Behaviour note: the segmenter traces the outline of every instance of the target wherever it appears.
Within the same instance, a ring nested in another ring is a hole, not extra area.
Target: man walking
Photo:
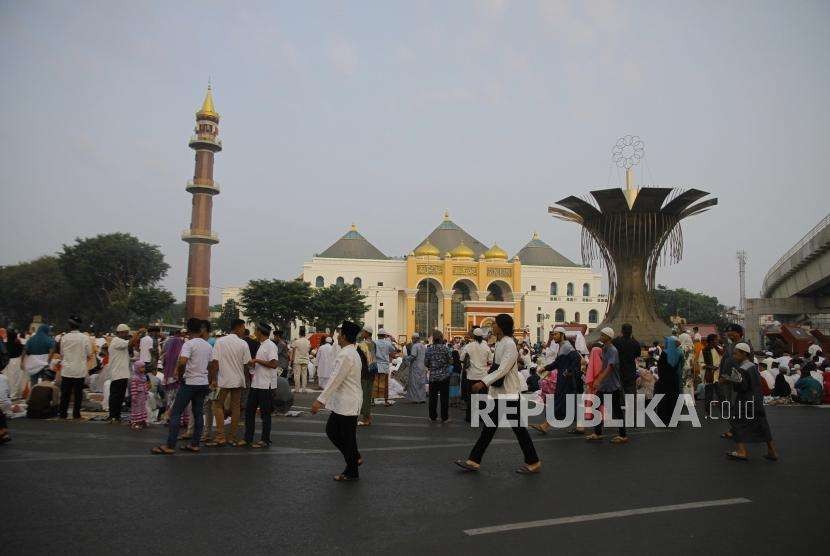
[[[617,419],[623,419],[622,401],[623,397],[622,390],[622,382],[620,374],[619,354],[613,343],[614,333],[613,328],[607,327],[602,329],[600,339],[603,345],[602,350],[602,369],[594,381],[597,386],[597,394],[600,399],[600,406],[604,406],[605,395],[610,395],[612,404],[611,410],[612,418]],[[584,437],[589,441],[597,441],[602,439],[604,418],[594,427],[594,433]],[[628,439],[624,423],[619,427],[617,436],[610,441],[615,444],[627,443]]]
[[[358,325],[345,320],[342,325],[342,331],[338,336],[338,342],[342,349],[338,353],[335,360],[332,375],[324,390],[312,404],[311,413],[316,415],[323,406],[331,411],[326,426],[326,434],[344,457],[346,467],[342,473],[333,477],[335,481],[357,481],[359,477],[358,467],[363,462],[357,446],[356,433],[357,421],[362,399],[361,376],[362,361],[360,355],[355,348],[355,342],[360,329]]]
[[[732,402],[734,395],[734,388],[733,383],[728,380],[732,368],[737,367],[738,363],[733,356],[735,347],[738,343],[744,342],[749,345],[751,354],[752,348],[750,343],[743,339],[744,333],[743,327],[740,324],[732,323],[727,326],[726,336],[728,341],[723,347],[719,346],[718,352],[721,358],[720,363],[717,390],[720,403],[728,402],[727,406]],[[732,422],[730,418],[729,423],[730,430],[721,434],[722,439],[733,439]]]
[[[108,401],[109,413],[107,422],[112,423],[121,422],[121,416],[123,405],[130,376],[130,367],[129,348],[132,343],[129,338],[130,330],[126,324],[119,324],[116,329],[116,336],[108,339],[108,364],[110,384]]]
[[[309,357],[311,346],[309,341],[306,337],[306,330],[304,326],[299,326],[299,337],[292,341],[291,346],[291,362],[293,371],[294,387],[296,392],[305,392],[306,388]]]
[[[73,419],[81,419],[81,407],[83,399],[83,387],[88,373],[87,362],[91,349],[89,338],[79,330],[82,322],[79,316],[71,316],[68,322],[69,332],[63,335],[60,341],[59,348],[62,360],[61,365],[61,395],[59,415],[61,419],[67,419],[70,396],[74,397]]]
[[[177,391],[169,421],[167,443],[152,449],[152,453],[168,455],[175,453],[176,442],[178,438],[182,414],[189,403],[191,404],[194,426],[194,432],[189,443],[181,449],[193,452],[200,452],[199,444],[204,426],[204,401],[209,392],[208,366],[212,355],[212,348],[206,340],[210,331],[210,324],[196,318],[190,318],[187,323],[187,330],[190,337],[183,345],[179,357],[177,370],[180,385]]]
[[[245,416],[245,440],[237,445],[243,446],[248,445],[252,448],[268,448],[271,444],[270,435],[271,429],[272,403],[271,390],[278,387],[276,368],[278,359],[278,349],[275,343],[269,339],[272,327],[265,323],[258,323],[256,333],[257,339],[260,343],[256,356],[251,362],[253,366],[251,387],[248,394],[248,399]],[[261,440],[255,443],[253,441],[257,408],[259,409],[262,425]]]
[[[237,445],[237,432],[240,415],[241,395],[246,386],[245,375],[251,361],[250,351],[247,343],[242,339],[246,325],[242,319],[234,319],[231,324],[231,333],[218,339],[213,347],[212,358],[209,369],[211,388],[218,388],[219,390],[212,407],[216,425],[216,431],[213,441],[206,442],[206,446],[222,447],[228,442],[233,446]],[[225,404],[229,404],[231,416],[230,431],[226,437],[224,429],[225,411]]]
[[[632,335],[633,330],[631,324],[626,323],[621,326],[621,335],[613,340],[613,345],[617,350],[619,358],[619,368],[622,385],[622,390],[624,395],[636,395],[636,386],[637,372],[636,359],[641,355],[641,348],[640,344]]]

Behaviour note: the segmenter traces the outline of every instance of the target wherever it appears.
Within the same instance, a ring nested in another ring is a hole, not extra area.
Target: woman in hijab
[[[168,417],[177,393],[179,385],[177,371],[178,359],[184,343],[181,332],[168,336],[163,345],[162,366],[164,378],[163,385]],[[183,413],[182,425],[187,426],[188,420],[187,413]]]
[[[21,364],[23,369],[28,373],[32,386],[36,385],[40,377],[43,370],[48,368],[51,355],[55,349],[55,341],[50,335],[50,327],[46,324],[41,324],[38,328],[36,333],[26,342],[21,358]]]
[[[679,341],[675,336],[665,337],[664,349],[658,361],[658,379],[654,387],[654,394],[664,394],[656,409],[656,413],[664,423],[668,424],[674,411],[680,392],[680,378],[683,366],[683,355],[679,348]]]

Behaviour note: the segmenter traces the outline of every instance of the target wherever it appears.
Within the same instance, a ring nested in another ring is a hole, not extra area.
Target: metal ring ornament
[[[619,139],[612,150],[612,156],[614,161],[618,167],[628,169],[639,163],[644,155],[644,142],[637,136],[628,135]]]

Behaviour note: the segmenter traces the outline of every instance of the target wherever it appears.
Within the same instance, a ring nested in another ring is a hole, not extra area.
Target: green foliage
[[[700,293],[692,292],[682,288],[674,290],[659,284],[656,289],[652,292],[654,297],[658,314],[666,323],[670,324],[670,316],[682,316],[688,323],[696,323],[715,324],[722,330],[728,322],[725,316],[726,307],[720,304],[716,297]]]
[[[159,288],[157,284],[166,274],[168,268],[158,247],[144,243],[129,234],[113,233],[77,240],[73,245],[65,245],[57,256],[47,256],[34,260],[0,268],[0,324],[13,324],[19,328],[28,327],[34,315],[41,315],[43,320],[62,329],[70,313],[80,315],[86,324],[96,330],[107,330],[121,322],[145,323],[159,317],[165,318],[165,313],[171,309],[175,300],[170,292]]]
[[[128,308],[130,313],[135,317],[132,319],[135,326],[145,325],[161,317],[175,302],[174,296],[167,290],[155,287],[140,287],[133,290],[129,298]]]
[[[8,266],[0,267],[0,324],[15,327],[19,330],[27,328],[35,315],[42,315],[44,322],[65,322],[75,306],[75,293],[64,277],[57,258],[53,256],[45,256],[35,260]]]
[[[163,311],[160,317],[160,320],[165,323],[172,324],[179,324],[184,326],[184,324],[186,313],[186,306],[185,302],[176,302]]]
[[[221,306],[221,314],[213,323],[214,327],[224,332],[230,332],[232,321],[239,318],[240,311],[234,299],[229,299],[224,306]]]
[[[289,326],[299,320],[306,320],[308,315],[311,296],[311,287],[303,281],[265,280],[253,280],[241,291],[241,303],[244,308],[247,318],[255,322],[265,322],[287,331]]]
[[[79,312],[98,329],[108,329],[121,320],[125,320],[130,314],[132,293],[140,288],[155,286],[166,274],[169,267],[158,247],[142,242],[130,234],[122,233],[111,233],[83,239],[77,238],[74,245],[64,245],[58,256],[58,261],[66,279],[78,295]],[[142,305],[141,310],[146,311],[147,307]]]
[[[371,307],[363,302],[367,298],[352,284],[345,285],[332,285],[328,287],[315,289],[312,295],[308,319],[318,330],[328,329],[332,331],[344,320],[350,320],[356,322],[361,322],[367,310]]]

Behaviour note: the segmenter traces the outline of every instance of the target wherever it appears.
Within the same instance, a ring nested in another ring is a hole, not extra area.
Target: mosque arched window
[[[555,281],[550,284],[550,296],[554,296],[558,295],[558,285]]]
[[[583,297],[590,297],[590,292],[591,288],[589,283],[584,283],[582,289],[583,294],[582,292]]]
[[[342,286],[345,285],[345,281],[343,277],[341,276],[336,278],[336,283],[338,286]]]
[[[574,296],[574,284],[572,283],[568,283],[566,287],[566,295],[570,297]]]
[[[354,288],[355,287],[359,289],[362,288],[362,279],[359,277],[355,277],[353,281]]]
[[[325,279],[321,276],[317,276],[315,280],[315,287],[318,288],[323,288],[325,284]]]
[[[589,323],[594,324],[598,323],[598,311],[594,309],[590,310],[588,315]]]
[[[565,312],[564,310],[560,308],[555,311],[555,322],[560,323],[566,322],[565,321]]]

